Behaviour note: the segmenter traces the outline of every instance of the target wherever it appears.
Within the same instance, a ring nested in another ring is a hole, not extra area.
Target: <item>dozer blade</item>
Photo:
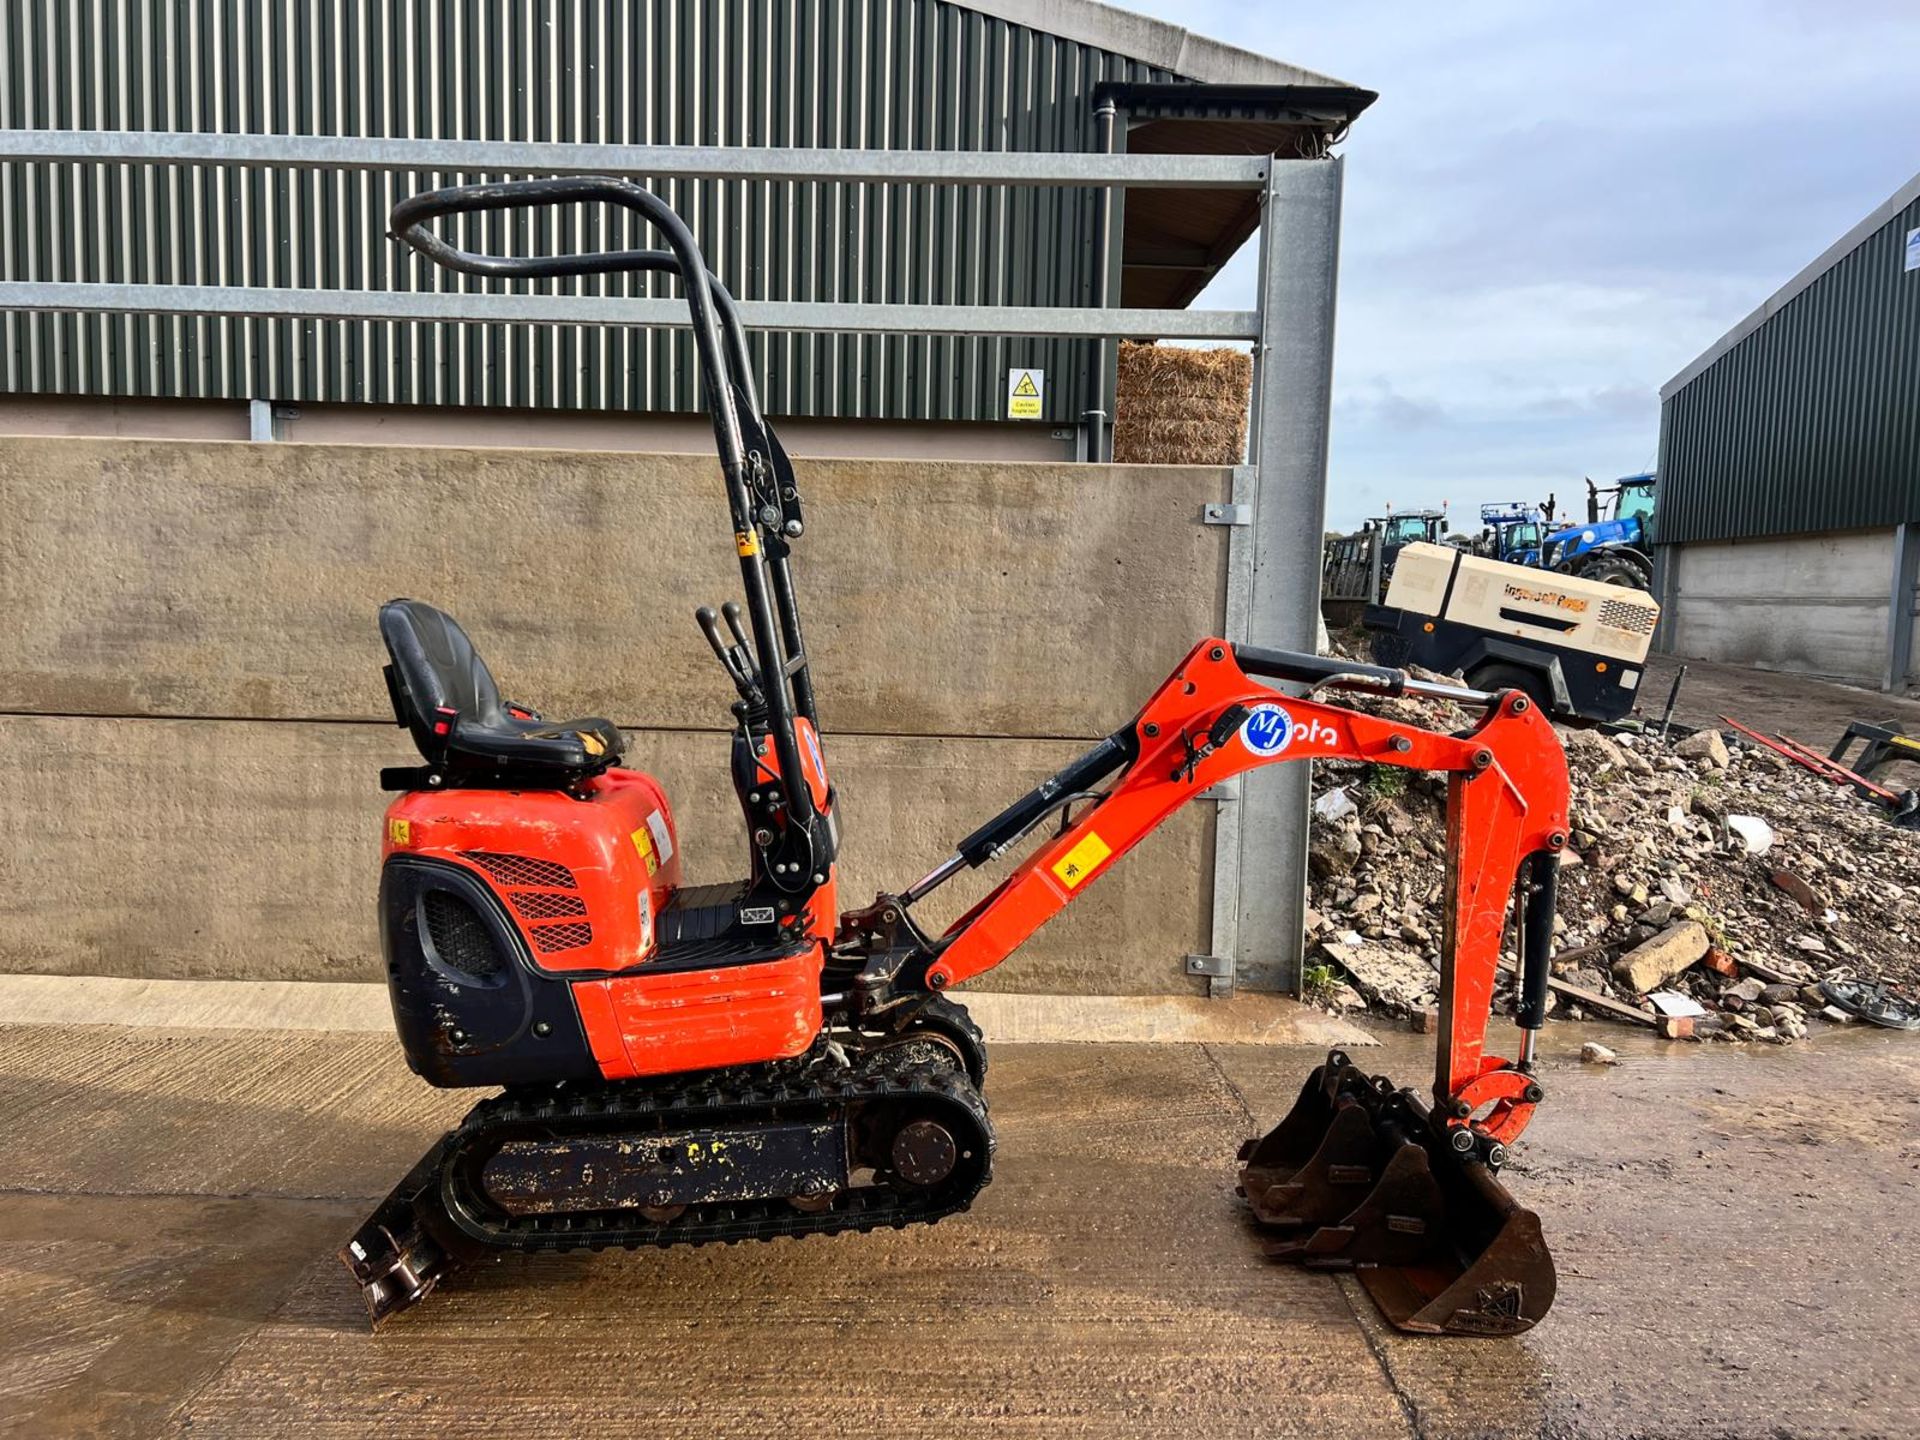
[[[338,1253],[359,1286],[375,1329],[392,1314],[424,1299],[444,1274],[475,1257],[481,1250],[449,1223],[438,1196],[442,1164],[453,1135],[450,1131],[431,1147]]]
[[[1263,1247],[1271,1257],[1311,1267],[1355,1270],[1387,1320],[1401,1330],[1425,1334],[1508,1335],[1526,1331],[1544,1315],[1555,1297],[1555,1272],[1535,1214],[1516,1205],[1486,1161],[1493,1148],[1482,1135],[1467,1151],[1453,1149],[1460,1132],[1436,1124],[1421,1099],[1379,1077],[1368,1078],[1337,1050],[1311,1075],[1292,1111],[1273,1131],[1242,1146],[1241,1188],[1260,1227],[1279,1233]]]

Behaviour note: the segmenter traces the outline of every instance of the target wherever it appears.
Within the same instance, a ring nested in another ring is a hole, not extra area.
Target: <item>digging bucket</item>
[[[1555,1272],[1536,1215],[1516,1204],[1489,1163],[1503,1152],[1483,1134],[1438,1124],[1418,1095],[1362,1073],[1337,1050],[1310,1077],[1294,1107],[1277,1127],[1242,1147],[1241,1187],[1255,1220],[1270,1237],[1264,1248],[1272,1257],[1314,1268],[1354,1270],[1389,1323],[1411,1333],[1492,1336],[1522,1333],[1543,1317],[1555,1297]]]
[[[1380,1082],[1370,1080],[1338,1049],[1311,1073],[1291,1111],[1272,1131],[1241,1146],[1239,1188],[1259,1223],[1274,1230],[1311,1228],[1335,1222],[1352,1211],[1376,1185],[1391,1156],[1394,1143],[1377,1128],[1374,1111],[1357,1096]]]

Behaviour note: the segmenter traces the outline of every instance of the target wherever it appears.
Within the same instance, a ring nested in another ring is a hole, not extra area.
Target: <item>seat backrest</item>
[[[449,709],[471,722],[490,725],[501,719],[503,708],[497,684],[467,635],[452,617],[428,603],[397,598],[381,606],[380,629],[392,662],[389,668],[389,686],[397,721],[408,728],[424,758],[435,762],[447,753],[447,737],[434,727],[446,717],[438,712]]]

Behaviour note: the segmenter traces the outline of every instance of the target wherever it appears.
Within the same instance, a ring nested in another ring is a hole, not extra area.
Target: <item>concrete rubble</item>
[[[1878,980],[1909,998],[1920,992],[1920,833],[1895,828],[1856,796],[1745,740],[1705,729],[1666,744],[1651,736],[1562,728],[1572,780],[1571,841],[1560,874],[1551,1014],[1576,1019],[1634,1020],[1669,1035],[1785,1043],[1806,1037],[1811,1026],[1849,1021],[1819,989],[1827,978]],[[1309,857],[1308,992],[1330,1007],[1420,1019],[1437,995],[1445,848],[1445,776],[1336,761],[1317,765]],[[1332,701],[1446,732],[1470,727],[1474,713],[1439,702],[1344,695]],[[1692,998],[1706,1014],[1663,1017],[1648,996],[1657,991]],[[1503,985],[1497,1009],[1511,1011],[1510,987]]]

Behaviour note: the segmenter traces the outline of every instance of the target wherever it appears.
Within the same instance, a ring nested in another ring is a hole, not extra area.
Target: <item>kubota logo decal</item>
[[[1296,743],[1331,750],[1339,741],[1339,731],[1316,717],[1304,724],[1295,722],[1288,711],[1279,705],[1267,703],[1257,706],[1243,723],[1239,733],[1242,742],[1253,755],[1268,758],[1279,754]]]
[[[1292,739],[1293,725],[1291,717],[1285,709],[1275,704],[1263,704],[1256,707],[1243,723],[1240,732],[1241,741],[1249,751],[1260,756],[1272,756],[1284,750]]]

